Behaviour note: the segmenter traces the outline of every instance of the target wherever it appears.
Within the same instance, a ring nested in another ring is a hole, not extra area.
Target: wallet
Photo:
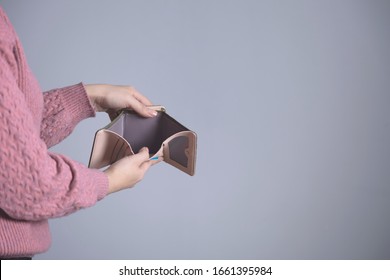
[[[150,161],[163,156],[163,160],[167,163],[192,176],[194,175],[195,171],[197,144],[197,137],[196,133],[188,129],[166,113],[164,106],[150,106],[150,108],[157,111],[157,116],[149,118],[142,117],[132,110],[126,109],[122,110],[116,118],[106,126],[96,132],[94,139],[88,167],[99,169],[110,165],[122,158],[136,153],[143,147],[148,147],[150,155]]]

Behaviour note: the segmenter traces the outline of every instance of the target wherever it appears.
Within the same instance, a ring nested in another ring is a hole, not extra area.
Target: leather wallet
[[[143,147],[148,147],[150,155],[150,160],[163,156],[163,160],[167,163],[192,176],[194,175],[195,171],[197,144],[197,137],[196,133],[188,129],[166,113],[164,106],[151,106],[149,107],[157,111],[157,117],[145,118],[139,115],[134,111],[126,109],[121,111],[117,117],[105,127],[97,131],[95,135],[89,162],[89,168],[102,168],[112,164],[125,156],[131,155],[138,151]]]

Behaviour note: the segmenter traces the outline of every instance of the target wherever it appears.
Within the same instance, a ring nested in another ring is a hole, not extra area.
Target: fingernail
[[[157,111],[150,109],[149,108],[149,113],[153,116],[157,116]]]

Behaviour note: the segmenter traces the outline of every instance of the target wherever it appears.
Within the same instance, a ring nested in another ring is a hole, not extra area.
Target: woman
[[[0,258],[29,258],[48,249],[51,241],[48,223],[49,218],[60,217],[92,205],[109,194],[133,186],[141,180],[150,166],[160,161],[150,161],[148,149],[144,147],[138,154],[124,158],[103,171],[89,169],[65,156],[49,152],[48,148],[60,142],[71,133],[77,123],[102,111],[113,112],[122,108],[132,108],[144,117],[154,117],[156,113],[146,107],[152,103],[132,87],[107,85],[87,85],[79,84],[42,93],[37,82],[29,70],[20,42],[7,16],[0,6]]]

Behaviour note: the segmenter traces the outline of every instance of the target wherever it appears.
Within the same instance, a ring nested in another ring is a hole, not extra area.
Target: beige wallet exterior
[[[167,114],[165,108],[161,106],[150,107],[157,111],[157,117],[145,118],[130,110],[122,110],[116,118],[105,127],[96,132],[92,148],[89,164],[89,168],[102,168],[110,165],[120,159],[138,152],[143,147],[148,147],[150,155],[150,160],[163,156],[165,162],[192,176],[194,175],[195,170],[197,147],[197,137],[196,133],[188,129]]]

